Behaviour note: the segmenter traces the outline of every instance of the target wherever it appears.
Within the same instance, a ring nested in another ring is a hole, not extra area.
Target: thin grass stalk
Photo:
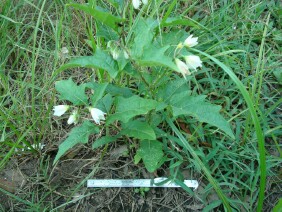
[[[183,145],[189,152],[193,157],[198,164],[198,165],[203,171],[211,184],[215,190],[222,201],[227,211],[232,211],[231,206],[230,208],[229,202],[227,198],[224,194],[222,190],[220,188],[217,181],[213,178],[210,172],[206,167],[190,144],[189,143],[184,137],[171,120],[170,118],[166,117],[166,121],[178,137]]]
[[[258,202],[257,211],[262,211],[263,208],[264,194],[265,189],[266,185],[266,165],[265,146],[264,135],[261,126],[260,121],[255,108],[254,103],[248,92],[241,81],[240,81],[230,68],[212,56],[199,50],[193,49],[193,51],[197,52],[207,57],[217,64],[220,67],[227,73],[237,86],[242,94],[246,102],[250,112],[251,116],[255,129],[258,141],[259,160],[260,172],[260,185],[259,198]]]

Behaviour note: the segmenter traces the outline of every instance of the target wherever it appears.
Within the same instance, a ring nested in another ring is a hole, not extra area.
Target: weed
[[[9,200],[9,204],[17,208],[40,210],[57,210],[74,204],[76,208],[94,194],[84,190],[84,182],[94,174],[87,167],[95,167],[95,173],[100,173],[97,164],[93,166],[91,161],[99,161],[100,168],[107,167],[103,162],[109,161],[111,151],[121,145],[128,146],[128,154],[119,156],[123,160],[115,159],[121,163],[126,162],[126,166],[131,170],[130,158],[137,172],[146,172],[143,167],[149,172],[168,175],[181,185],[185,172],[189,172],[189,178],[199,178],[203,187],[196,193],[182,185],[184,190],[202,204],[202,210],[223,209],[222,203],[226,210],[270,210],[278,203],[279,189],[279,167],[281,163],[280,125],[281,85],[281,19],[279,13],[281,5],[274,1],[199,1],[195,2],[171,0],[166,4],[160,1],[134,1],[134,5],[129,1],[91,1],[87,4],[80,4],[69,1],[54,1],[48,4],[45,0],[32,3],[20,1],[5,1],[0,7],[1,43],[0,58],[0,159],[1,179],[10,167],[9,163],[14,161],[24,173],[23,162],[38,161],[33,174],[27,175],[28,183],[15,194],[6,191],[0,186],[1,191]],[[70,186],[67,190],[60,189],[69,182],[65,180],[56,181],[58,172],[62,171],[65,162],[72,159],[86,162],[74,172],[81,178],[69,177]],[[68,105],[68,110],[60,111],[57,105]],[[216,192],[220,198],[210,198]],[[58,117],[52,116],[53,107]],[[55,187],[53,182],[61,182]]]

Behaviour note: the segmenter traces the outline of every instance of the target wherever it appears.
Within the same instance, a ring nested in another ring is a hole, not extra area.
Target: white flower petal
[[[186,61],[186,64],[189,69],[193,69],[196,70],[198,66],[199,67],[202,67],[202,62],[199,56],[191,55],[187,56],[184,57]]]
[[[190,35],[184,42],[184,46],[189,47],[193,47],[197,45],[198,44],[197,39],[198,41],[198,37],[193,38],[193,35]]]
[[[136,9],[138,9],[141,3],[140,0],[132,0],[133,7]]]
[[[74,123],[75,124],[79,123],[78,122],[78,111],[77,110],[73,111],[73,112],[70,116],[67,122],[69,125]]]
[[[71,115],[68,120],[67,123],[68,125],[69,123],[69,125],[74,123],[75,121],[75,117],[72,115]]]
[[[105,120],[104,114],[105,115],[107,114],[105,113],[99,109],[95,108],[89,108],[89,110],[93,119],[94,120],[96,124],[100,124],[100,120]]]
[[[69,108],[69,106],[67,105],[57,105],[56,107],[55,105],[53,109],[54,113],[53,115],[56,116],[62,116]]]
[[[177,66],[180,73],[182,73],[182,75],[186,78],[185,76],[187,75],[191,75],[191,73],[188,69],[188,67],[185,63],[180,60],[176,58],[175,61]]]

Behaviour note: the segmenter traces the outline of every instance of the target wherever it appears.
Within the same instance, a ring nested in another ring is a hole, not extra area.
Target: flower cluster
[[[89,111],[95,123],[100,125],[100,121],[103,120],[105,120],[105,117],[106,113],[105,113],[99,109],[92,107],[88,107]],[[54,106],[53,110],[54,112],[54,116],[61,116],[66,112],[69,110],[70,106],[68,105],[56,105],[58,106]],[[79,116],[78,111],[76,108],[69,117],[67,122],[69,125],[72,124],[77,124],[79,119]]]
[[[188,56],[184,56],[185,62],[185,63],[179,59],[177,58],[175,58],[175,62],[179,72],[186,78],[186,75],[191,75],[191,72],[188,70],[191,69],[195,70],[199,67],[202,67],[202,62],[199,56],[191,55],[186,55]],[[186,47],[190,48],[196,46],[198,43],[198,37],[193,37],[193,35],[191,35],[183,42],[185,43],[180,43],[177,45],[177,49],[181,49],[184,47]]]
[[[133,7],[136,9],[138,9],[141,4],[141,0],[132,0]],[[142,0],[142,2],[144,5],[148,4],[148,0]]]
[[[122,56],[126,59],[130,58],[129,57],[129,56],[126,51],[125,49],[120,48],[116,42],[112,40],[107,43],[107,48],[109,48],[111,54],[114,60],[117,60]]]

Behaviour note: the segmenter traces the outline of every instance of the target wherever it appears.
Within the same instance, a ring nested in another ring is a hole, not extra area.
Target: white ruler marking
[[[87,181],[87,187],[91,188],[104,187],[102,188],[111,187],[172,187],[182,187],[173,182],[169,181],[161,185],[155,185],[162,182],[168,178],[156,178],[154,179],[91,179]],[[189,187],[196,189],[199,185],[198,181],[196,180],[184,180],[184,184]]]

